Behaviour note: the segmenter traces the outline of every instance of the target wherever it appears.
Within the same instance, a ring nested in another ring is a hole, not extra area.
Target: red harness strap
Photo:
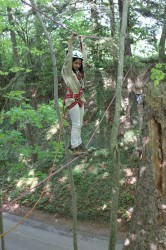
[[[74,98],[75,100],[72,104],[67,107],[69,110],[72,108],[77,104],[81,107],[83,106],[83,103],[80,99],[80,98],[83,93],[84,92],[82,88],[81,88],[79,93],[78,94],[74,94],[71,90],[72,89],[68,88],[67,94],[65,99]]]

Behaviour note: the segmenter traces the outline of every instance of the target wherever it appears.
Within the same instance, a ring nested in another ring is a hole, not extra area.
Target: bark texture
[[[165,3],[164,18],[164,20],[162,32],[159,45],[159,62],[161,63],[165,63],[166,61],[165,45],[166,41],[166,1]]]
[[[117,225],[117,211],[118,209],[119,191],[120,167],[118,143],[117,139],[118,135],[120,120],[121,105],[122,93],[123,72],[124,64],[124,55],[125,39],[127,24],[127,20],[129,4],[129,0],[125,0],[123,4],[122,20],[121,31],[120,29],[119,48],[118,69],[117,77],[116,90],[116,96],[115,113],[114,120],[111,133],[112,138],[111,139],[111,147],[110,145],[113,160],[112,167],[112,172],[113,174],[111,182],[112,186],[112,192],[111,197],[112,201],[111,206],[110,223],[110,227],[109,242],[108,250],[115,250],[116,241]]]
[[[143,127],[144,136],[143,141],[143,145],[142,160],[140,166],[140,172],[137,189],[135,196],[135,206],[130,226],[130,232],[123,249],[134,250],[162,250],[166,249],[166,118],[165,120],[166,114],[166,82],[163,82],[158,88],[150,87],[146,94],[145,103],[145,109]]]

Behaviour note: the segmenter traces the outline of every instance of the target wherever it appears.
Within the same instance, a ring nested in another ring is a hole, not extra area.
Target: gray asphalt
[[[46,224],[41,223],[33,220],[27,219],[24,223],[20,225],[13,231],[5,236],[5,246],[6,246],[5,250],[73,250],[73,245],[72,232],[62,229],[58,229],[53,226]],[[78,250],[108,250],[108,241],[105,237],[93,235],[86,234],[85,232],[78,232]],[[3,215],[4,221],[4,227],[5,231],[16,225],[18,221],[20,221],[21,217],[4,213]],[[122,246],[123,246],[121,242],[117,242],[116,250],[122,250]],[[0,243],[0,250],[1,248],[1,241]]]

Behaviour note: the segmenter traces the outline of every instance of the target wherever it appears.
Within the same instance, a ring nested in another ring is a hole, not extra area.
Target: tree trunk
[[[123,4],[123,0],[118,0],[119,16],[120,22],[121,23],[122,22],[122,18]]]
[[[99,23],[98,19],[99,19],[98,15],[97,8],[96,0],[88,0],[89,5],[90,3],[91,16],[92,22],[93,32],[95,35],[99,35],[99,31],[100,31],[99,27]],[[101,54],[100,56],[100,52],[98,48],[98,44],[97,43],[93,45],[93,54],[92,52],[93,57],[93,61],[96,62],[96,66],[97,66],[99,61],[101,60],[102,56]]]
[[[10,29],[10,33],[12,44],[13,53],[13,57],[14,65],[19,65],[19,58],[17,48],[17,44],[15,32],[14,30]],[[8,20],[10,25],[14,27],[14,20],[12,14],[12,9],[8,7],[7,6]]]
[[[2,190],[0,187],[0,234],[3,234],[4,230],[3,232],[3,220],[2,205]],[[2,236],[1,239],[1,250],[5,250],[5,243],[4,236]],[[0,184],[2,185],[2,181]]]
[[[159,46],[159,63],[166,63],[166,55],[165,51],[166,35],[166,2],[165,5],[164,18],[164,22],[161,36]]]
[[[58,102],[58,82],[56,60],[55,52],[53,44],[45,25],[39,12],[36,11],[37,16],[45,34],[46,38],[47,38],[50,50],[53,67],[54,79],[54,97],[55,107],[57,114],[58,119],[60,128],[62,126],[63,135],[64,139],[66,155],[67,162],[71,161],[70,160],[68,147],[68,143],[67,134],[63,126],[61,117],[60,110]],[[69,177],[71,189],[72,203],[73,224],[73,242],[74,250],[78,250],[77,237],[77,207],[76,194],[74,182],[71,163],[68,167],[69,171]],[[30,0],[31,3],[34,8],[36,8],[36,4],[35,4],[34,0]]]
[[[165,98],[166,92],[166,87],[159,86],[158,90],[153,88],[148,91],[145,101],[144,122],[144,131],[142,159],[140,166],[140,172],[135,197],[135,206],[130,225],[129,235],[125,242],[124,249],[134,250],[147,249],[162,250],[166,249],[166,185],[166,125],[165,116],[166,102]]]
[[[114,1],[113,0],[109,0],[110,10],[110,20],[111,34],[113,38],[115,34],[115,18],[114,5]]]
[[[166,97],[166,81],[162,81],[160,85],[154,87],[152,83],[148,86],[144,102],[144,109],[143,132],[144,136],[142,142],[143,146],[142,157],[142,161],[140,164],[140,172],[136,190],[134,211],[131,219],[129,233],[123,248],[125,250],[143,250],[145,249],[162,250],[166,249],[166,122],[165,118],[166,102],[165,95]],[[159,62],[163,62],[163,54],[159,54]],[[163,42],[163,31],[160,44]],[[165,30],[165,21],[162,29]],[[165,43],[161,45],[165,47]]]
[[[99,32],[99,27],[98,18],[97,7],[96,0],[88,0],[88,1],[90,5],[91,10],[92,24],[94,32],[97,33]]]
[[[127,18],[127,27],[126,31],[125,44],[125,52],[124,52],[126,56],[131,56],[132,54],[131,50],[131,46],[129,34],[129,18]],[[119,14],[120,22],[120,24],[121,26],[122,18],[123,2],[123,0],[118,0]]]
[[[95,74],[95,79],[96,95],[97,113],[97,117],[101,117],[101,116],[104,112],[105,97],[104,84],[104,83],[101,71],[96,69]],[[106,147],[108,140],[109,139],[107,133],[106,135],[107,129],[106,124],[106,120],[104,120],[101,125],[100,128],[100,147]]]
[[[28,142],[28,144],[34,151],[35,147],[35,144],[32,132],[32,129],[30,123],[26,123],[26,132],[25,130],[27,139]],[[35,163],[37,161],[38,155],[36,153],[32,153],[31,158],[32,158],[32,162]]]
[[[120,170],[119,155],[117,138],[118,136],[118,132],[120,121],[121,102],[122,96],[122,87],[123,77],[124,57],[125,37],[127,25],[127,19],[129,3],[129,0],[125,0],[123,4],[122,21],[121,29],[120,33],[119,48],[118,70],[117,77],[116,94],[115,115],[112,129],[111,138],[111,152],[113,156],[113,162],[112,171],[113,175],[111,183],[112,183],[112,196],[111,194],[112,200],[111,208],[110,225],[110,232],[109,245],[108,250],[115,250],[116,241],[117,225],[117,212],[118,208],[119,192],[119,182]]]
[[[128,25],[126,34],[125,45],[125,56],[132,56],[131,46],[130,37],[129,29],[129,25]],[[128,22],[129,24],[129,19]]]

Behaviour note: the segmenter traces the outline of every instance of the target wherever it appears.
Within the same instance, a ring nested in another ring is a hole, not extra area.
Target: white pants
[[[81,108],[77,103],[74,107],[69,110],[69,115],[72,123],[71,134],[71,147],[74,148],[78,146],[82,143],[81,134],[81,130],[83,122],[84,110],[84,104]]]

